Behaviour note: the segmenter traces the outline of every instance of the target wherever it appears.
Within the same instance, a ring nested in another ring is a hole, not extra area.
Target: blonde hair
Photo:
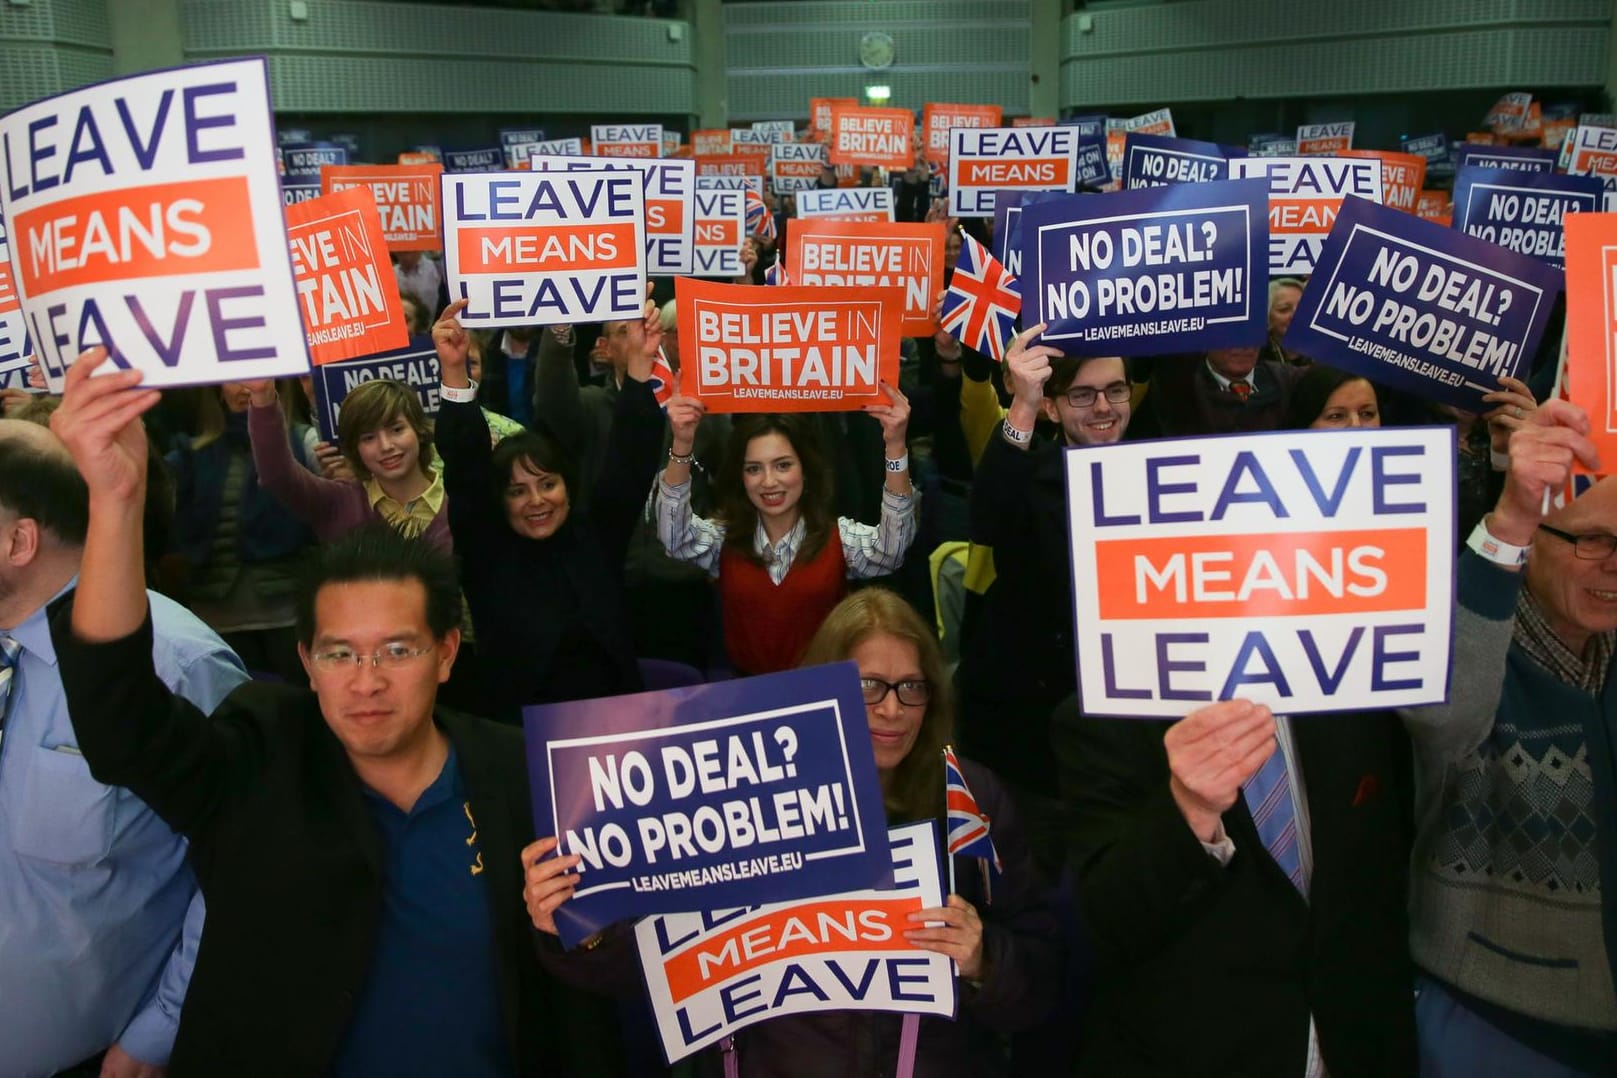
[[[931,629],[909,603],[890,590],[870,586],[846,597],[829,613],[806,648],[801,666],[819,665],[847,660],[855,648],[873,636],[888,635],[912,644],[916,649],[921,671],[932,691],[915,744],[895,769],[885,800],[889,818],[896,821],[938,817],[944,809],[944,778],[942,752],[953,735],[953,702],[947,668],[939,644]]]

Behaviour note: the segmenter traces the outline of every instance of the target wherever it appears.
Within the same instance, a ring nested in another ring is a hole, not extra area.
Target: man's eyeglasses
[[[1617,535],[1604,533],[1574,534],[1540,523],[1539,529],[1574,545],[1575,556],[1584,560],[1602,560],[1610,557],[1617,548]]]
[[[402,668],[414,660],[434,650],[432,645],[416,648],[412,648],[400,643],[387,645],[368,656],[346,647],[337,647],[311,654],[311,660],[318,670],[328,673],[359,671],[368,660],[375,667],[390,669]]]
[[[889,692],[896,692],[899,702],[904,705],[914,707],[923,706],[930,701],[930,683],[925,680],[908,680],[892,683],[877,678],[861,678],[860,683],[864,701],[869,706],[877,706],[885,700]]]
[[[1115,382],[1100,389],[1084,386],[1071,387],[1062,395],[1073,408],[1091,408],[1102,393],[1110,404],[1120,404],[1131,400],[1132,388],[1129,382]]]

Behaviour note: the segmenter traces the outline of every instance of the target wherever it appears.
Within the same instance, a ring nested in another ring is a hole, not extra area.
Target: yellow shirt
[[[371,508],[391,525],[408,535],[421,535],[440,512],[445,494],[441,469],[434,464],[432,471],[433,481],[419,496],[407,503],[402,503],[387,495],[375,478],[366,479],[364,486]]]

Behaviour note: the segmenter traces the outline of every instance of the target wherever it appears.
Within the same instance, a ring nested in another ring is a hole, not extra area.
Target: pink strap
[[[723,1056],[724,1078],[739,1078],[739,1061],[733,1036],[727,1036],[720,1043],[720,1049]]]
[[[912,1078],[916,1058],[920,1015],[912,1013],[903,1015],[900,1044],[895,1078]]]

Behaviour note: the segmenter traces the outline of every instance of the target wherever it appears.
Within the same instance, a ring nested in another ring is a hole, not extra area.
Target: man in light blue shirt
[[[186,856],[186,843],[130,792],[93,781],[70,722],[47,621],[47,606],[75,587],[88,512],[87,491],[67,452],[47,429],[31,424],[0,419],[0,917],[0,1078],[49,1076],[106,1055],[101,1073],[122,1078],[152,1075],[167,1062],[204,917]],[[178,604],[152,593],[155,668],[161,681],[208,712],[247,676],[236,656],[211,630]]]

